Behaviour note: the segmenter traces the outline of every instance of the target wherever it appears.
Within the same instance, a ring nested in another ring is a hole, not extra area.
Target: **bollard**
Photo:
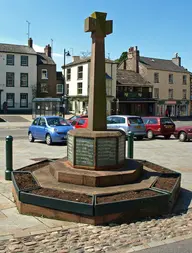
[[[13,170],[13,156],[12,151],[13,151],[12,147],[13,137],[11,136],[7,136],[6,139],[6,167],[5,176],[5,180],[11,180],[11,173]]]
[[[127,148],[128,153],[127,155],[129,159],[130,157],[132,159],[133,158],[133,154],[134,140],[134,135],[130,130],[128,133],[128,150]]]

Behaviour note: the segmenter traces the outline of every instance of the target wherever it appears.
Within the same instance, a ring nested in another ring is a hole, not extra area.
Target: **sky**
[[[91,52],[91,42],[90,33],[84,33],[84,20],[95,11],[106,12],[108,20],[113,20],[113,33],[107,36],[105,42],[105,46],[106,56],[113,60],[118,59],[123,51],[127,51],[130,46],[138,46],[141,56],[167,59],[171,59],[177,52],[181,58],[181,62],[184,67],[192,71],[192,43],[191,20],[192,0],[186,0],[179,1],[173,0],[97,0],[93,1],[89,0],[54,0],[0,0],[0,43],[19,44],[23,45],[27,44],[28,37],[27,33],[29,24],[25,21],[30,21],[30,36],[33,40],[35,50],[42,52],[46,44],[51,44],[51,38],[53,41],[53,58],[57,65],[57,70],[61,70],[63,63],[63,52],[64,48],[70,51],[71,55],[80,55],[84,52]],[[70,62],[73,57],[67,57],[66,62]]]

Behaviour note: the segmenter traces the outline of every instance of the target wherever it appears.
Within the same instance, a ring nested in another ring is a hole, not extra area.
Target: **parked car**
[[[156,136],[163,135],[165,139],[169,139],[170,138],[172,134],[174,134],[175,129],[175,125],[173,121],[168,117],[158,117],[152,116],[154,117],[142,117],[143,120],[146,127],[147,135],[148,138],[151,139],[155,137]]]
[[[128,132],[131,131],[133,132],[135,137],[139,140],[142,140],[146,135],[146,129],[143,121],[141,117],[137,116],[127,115],[112,115],[107,117],[107,127],[108,129],[112,129],[123,130],[127,136],[128,134]]]
[[[78,118],[71,123],[71,125],[75,128],[87,128],[88,126],[88,117],[86,118]]]
[[[183,126],[176,128],[176,129],[174,133],[175,138],[179,139],[182,142],[192,139],[192,126]]]
[[[34,140],[40,140],[44,141],[49,145],[50,145],[55,142],[66,142],[67,140],[67,132],[70,130],[74,129],[66,120],[61,117],[57,116],[46,116],[44,117],[39,117],[35,119],[30,127],[29,126],[28,133],[28,137],[30,142],[34,142]]]
[[[70,123],[71,123],[75,120],[79,118],[88,118],[88,115],[75,115],[71,117],[67,120],[69,124]]]

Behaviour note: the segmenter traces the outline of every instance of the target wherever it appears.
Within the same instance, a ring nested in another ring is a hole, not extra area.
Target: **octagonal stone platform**
[[[68,143],[67,152],[68,160],[71,166],[75,168],[81,169],[94,170],[100,170],[117,169],[124,164],[125,156],[125,133],[122,131],[91,131],[87,129],[78,129],[69,131],[68,136]]]

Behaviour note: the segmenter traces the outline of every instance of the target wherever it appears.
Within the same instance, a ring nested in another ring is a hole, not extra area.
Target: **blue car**
[[[67,140],[67,133],[70,129],[71,130],[75,128],[69,124],[66,120],[61,117],[57,116],[48,116],[44,117],[39,117],[34,120],[32,124],[29,128],[28,131],[28,137],[30,142],[34,142],[35,139],[44,141],[48,144],[46,145],[50,145],[53,143],[57,143],[66,142]]]

